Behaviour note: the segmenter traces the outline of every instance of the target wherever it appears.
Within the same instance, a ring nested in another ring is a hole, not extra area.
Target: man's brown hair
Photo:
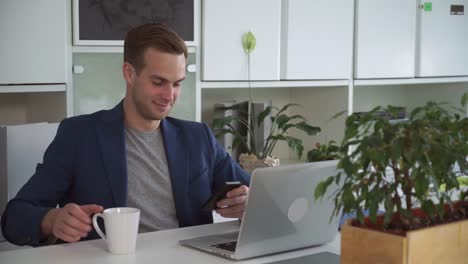
[[[151,23],[149,24],[144,24],[133,28],[127,32],[124,44],[124,62],[130,63],[135,69],[137,73],[144,67],[143,53],[149,48],[153,48],[159,51],[179,55],[183,54],[187,60],[188,53],[187,48],[183,39],[179,35],[162,24],[157,24]]]

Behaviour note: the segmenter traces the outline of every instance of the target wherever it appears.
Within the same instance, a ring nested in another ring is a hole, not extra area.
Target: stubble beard
[[[172,105],[168,112],[160,113],[155,113],[151,110],[153,102],[151,101],[150,101],[146,103],[142,102],[138,102],[136,105],[136,109],[139,115],[144,119],[148,121],[159,121],[163,119],[168,116],[172,107]]]

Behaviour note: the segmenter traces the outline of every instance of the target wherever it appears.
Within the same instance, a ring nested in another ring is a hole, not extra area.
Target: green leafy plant
[[[212,126],[217,136],[229,133],[234,136],[233,144],[232,148],[238,148],[242,150],[246,153],[255,155],[259,159],[264,159],[271,156],[276,144],[280,141],[286,141],[288,145],[295,153],[299,159],[303,156],[304,147],[300,139],[289,135],[288,132],[293,128],[303,131],[308,135],[314,135],[320,132],[320,128],[310,125],[306,119],[301,115],[290,115],[286,114],[287,109],[291,107],[297,107],[300,105],[294,104],[287,104],[280,108],[273,106],[269,106],[259,113],[256,113],[253,106],[251,92],[251,53],[255,50],[257,42],[252,30],[243,34],[242,41],[243,48],[248,57],[248,83],[249,99],[247,109],[243,108],[242,104],[237,105],[232,108],[227,108],[224,110],[233,109],[242,113],[238,116],[230,116],[214,119]],[[271,119],[271,126],[268,135],[263,144],[256,143],[255,131],[261,127],[267,117]],[[234,126],[233,122],[237,122],[242,129]],[[245,135],[240,132],[241,129],[248,131]],[[263,145],[260,149],[256,147]]]
[[[334,215],[341,213],[356,213],[359,223],[364,224],[364,211],[369,211],[369,218],[373,223],[377,223],[377,213],[380,206],[386,210],[383,219],[383,228],[398,228],[402,230],[409,230],[465,217],[468,213],[466,208],[457,212],[454,207],[450,195],[453,191],[460,191],[459,199],[464,200],[467,193],[460,190],[459,175],[467,175],[468,135],[468,120],[461,109],[453,109],[451,113],[441,104],[430,102],[424,106],[415,108],[405,122],[393,122],[388,119],[375,114],[382,110],[397,115],[398,108],[391,106],[385,108],[377,107],[362,116],[350,115],[346,120],[345,135],[340,147],[341,156],[337,166],[342,171],[320,183],[314,192],[317,199],[323,196],[330,185],[334,183],[343,183],[334,195],[335,206]],[[423,217],[416,214],[414,208],[420,206],[424,213]],[[462,97],[462,105],[466,105],[468,94]],[[460,169],[455,171],[456,164]],[[439,187],[445,184],[445,188]]]
[[[336,143],[336,142],[332,140],[325,144],[315,143],[315,148],[311,150],[307,153],[307,161],[312,162],[320,161],[333,160],[338,159],[340,156],[339,147]]]
[[[239,147],[244,150],[247,154],[255,154],[260,160],[272,155],[272,152],[279,141],[286,141],[288,145],[295,153],[300,160],[302,156],[304,149],[301,139],[288,135],[289,130],[294,128],[304,132],[310,136],[314,135],[320,132],[320,128],[310,125],[302,115],[288,115],[284,112],[290,107],[299,106],[296,104],[287,104],[280,109],[270,105],[266,109],[255,116],[256,123],[252,124],[242,116],[236,117],[230,116],[214,119],[212,127],[217,135],[229,133],[234,135],[233,148]],[[271,127],[263,145],[263,149],[257,149],[257,145],[254,129],[260,127],[264,121],[271,113]],[[232,121],[240,123],[238,124],[248,131],[247,135],[241,134],[240,129],[232,125]]]
[[[457,178],[458,184],[459,182],[459,186],[462,190],[462,188],[468,188],[468,176],[461,176]],[[440,190],[445,191],[446,189],[446,184],[442,184],[440,187]]]

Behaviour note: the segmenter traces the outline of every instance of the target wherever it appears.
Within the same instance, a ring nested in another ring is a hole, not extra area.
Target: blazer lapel
[[[107,112],[103,113],[102,121],[97,128],[98,140],[106,173],[113,196],[114,207],[127,206],[127,176],[126,153],[124,130],[123,109],[122,102],[113,109]]]
[[[166,118],[161,121],[161,128],[166,154],[171,181],[176,210],[179,221],[188,217],[187,213],[185,209],[187,205],[187,201],[185,197],[188,191],[188,183],[190,168],[190,157],[186,148],[186,144],[182,141],[182,137],[179,136],[180,130],[179,128],[175,126]]]

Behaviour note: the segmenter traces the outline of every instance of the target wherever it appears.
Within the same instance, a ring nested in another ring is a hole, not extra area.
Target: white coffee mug
[[[103,211],[103,213],[98,213],[93,216],[93,225],[98,234],[107,242],[107,245],[110,252],[116,254],[130,254],[135,252],[136,243],[138,231],[140,212],[138,208],[123,207],[117,208],[110,208]],[[97,217],[103,217],[106,234],[104,234],[97,224]]]

